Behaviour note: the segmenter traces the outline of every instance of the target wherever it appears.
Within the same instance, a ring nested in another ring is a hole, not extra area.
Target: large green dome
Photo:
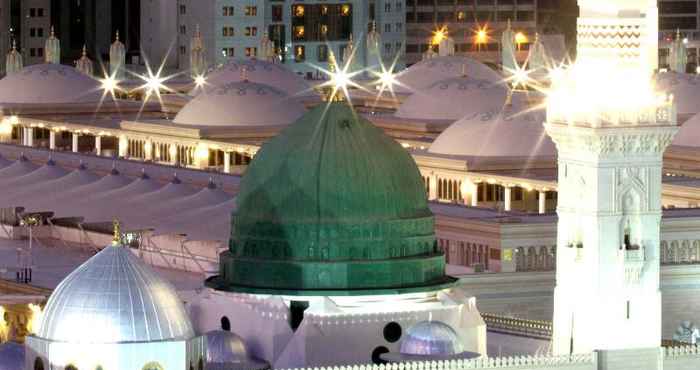
[[[400,145],[366,120],[359,117],[346,104],[337,102],[315,108],[264,145],[255,157],[244,176],[233,217],[229,249],[220,256],[221,275],[208,283],[219,289],[264,293],[295,294],[358,294],[400,292],[432,288],[453,282],[444,273],[444,256],[435,248],[434,219],[427,205],[424,185],[415,162]]]

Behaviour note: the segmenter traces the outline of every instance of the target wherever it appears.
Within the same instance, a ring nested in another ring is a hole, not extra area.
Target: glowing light
[[[206,79],[203,75],[199,75],[195,77],[194,81],[197,88],[202,88],[206,83]]]
[[[198,163],[199,162],[208,161],[209,158],[209,148],[207,144],[201,143],[199,144],[198,144],[195,150],[195,157]],[[208,162],[206,163],[208,166]]]
[[[365,71],[348,71],[352,65],[352,61],[355,55],[355,49],[353,48],[352,52],[348,59],[342,67],[337,64],[335,56],[332,52],[329,52],[329,70],[326,70],[320,67],[315,67],[318,69],[329,77],[329,81],[319,85],[323,89],[330,89],[330,93],[327,97],[329,102],[340,99],[342,100],[343,97],[338,96],[338,92],[342,91],[345,98],[349,98],[348,88],[353,87],[362,89],[364,88],[353,81],[354,76]]]
[[[43,319],[43,313],[42,308],[38,305],[29,303],[28,308],[30,309],[31,315],[27,323],[27,331],[30,333],[35,334],[40,327]]]
[[[9,119],[5,118],[0,123],[0,135],[5,136],[12,134],[13,126]]]
[[[520,45],[528,42],[528,37],[522,32],[517,32],[515,35],[515,39],[516,43]]]
[[[115,76],[106,76],[106,78],[100,80],[102,89],[106,92],[107,92],[113,95],[115,92],[119,87],[118,85],[119,81],[118,81],[113,77]]]
[[[14,115],[13,114],[10,118],[10,123],[14,125],[18,124],[19,123],[19,119],[18,116]]]
[[[489,33],[487,24],[482,27],[480,27],[476,30],[474,38],[474,42],[477,44],[484,44],[488,43],[489,37]]]
[[[446,26],[443,26],[443,27],[434,31],[433,30],[433,35],[431,40],[431,44],[434,45],[439,45],[448,35],[448,31]]]
[[[7,336],[8,334],[8,323],[5,319],[6,309],[2,306],[0,306],[0,343],[4,342],[8,340]]]

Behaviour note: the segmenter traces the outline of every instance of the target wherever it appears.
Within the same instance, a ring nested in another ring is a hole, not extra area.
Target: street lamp
[[[23,216],[20,221],[20,226],[26,227],[28,228],[29,244],[28,255],[26,259],[24,259],[24,263],[19,263],[22,265],[16,275],[16,280],[19,282],[27,283],[31,282],[32,278],[32,268],[33,262],[32,255],[33,227],[37,226],[42,224],[42,219],[41,215],[37,214],[29,214]]]

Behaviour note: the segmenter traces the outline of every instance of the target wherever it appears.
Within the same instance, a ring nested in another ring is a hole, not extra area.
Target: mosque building
[[[604,1],[580,2],[578,61],[564,68],[542,48],[530,48],[532,64],[513,71],[497,71],[475,60],[442,51],[399,73],[386,72],[367,82],[360,73],[331,63],[327,84],[306,81],[283,65],[265,59],[231,60],[201,76],[195,47],[193,73],[183,82],[149,71],[140,82],[126,76],[119,41],[114,41],[113,72],[101,79],[91,77],[88,54],[74,67],[60,65],[48,56],[45,64],[24,67],[16,54],[7,54],[8,76],[0,80],[0,237],[0,255],[14,261],[0,267],[0,280],[17,271],[16,284],[44,284],[51,292],[15,296],[0,305],[14,307],[40,302],[41,322],[16,336],[27,336],[24,347],[0,346],[22,369],[248,369],[376,366],[388,362],[402,369],[415,360],[415,368],[614,369],[696,369],[700,353],[692,344],[695,323],[700,322],[697,276],[700,258],[697,108],[695,77],[675,70],[656,73],[657,28],[655,1]],[[60,242],[99,246],[47,277],[47,259],[65,260],[44,247],[24,248],[15,239],[33,235]],[[0,324],[0,340],[25,320],[19,312]],[[123,231],[107,236],[114,218],[122,219]],[[673,64],[683,64],[683,52],[679,43]],[[60,45],[52,40],[50,55],[60,54]],[[619,37],[634,40],[619,51]],[[640,32],[614,31],[630,26]]]

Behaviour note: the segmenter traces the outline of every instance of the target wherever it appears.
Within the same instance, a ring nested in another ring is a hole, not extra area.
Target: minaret
[[[348,43],[346,45],[343,51],[342,56],[343,69],[345,69],[350,73],[353,69],[353,65],[354,63],[353,58],[355,57],[354,52],[355,47],[352,34],[350,34]]]
[[[511,76],[518,67],[516,57],[516,51],[515,46],[516,42],[515,35],[511,27],[511,20],[508,18],[507,27],[504,31],[501,36],[501,50],[502,66],[503,72]]]
[[[671,45],[670,56],[669,64],[670,70],[679,73],[685,73],[687,65],[688,59],[688,53],[686,44],[682,38],[679,29],[677,29],[675,39]]]
[[[125,76],[125,69],[126,55],[125,48],[124,44],[120,41],[119,36],[119,32],[117,30],[115,40],[111,46],[109,54],[110,58],[109,62],[110,70],[110,76],[118,81],[124,80]]]
[[[195,33],[191,41],[190,50],[190,71],[193,78],[204,75],[206,71],[206,65],[204,53],[204,46],[202,38],[199,24],[197,23]]]
[[[82,50],[82,55],[80,59],[76,61],[76,69],[89,76],[93,76],[94,70],[93,62],[87,57],[87,52],[85,44]]]
[[[548,74],[547,72],[549,64],[546,50],[540,38],[539,33],[535,33],[535,38],[529,49],[527,61],[527,68],[530,72],[530,77],[538,81],[546,78]]]
[[[672,100],[653,92],[651,78],[656,65],[648,58],[651,51],[657,48],[658,11],[654,0],[580,0],[581,17],[578,22],[578,59],[561,80],[553,81],[553,89],[548,98],[546,130],[558,147],[558,217],[556,286],[554,296],[553,354],[587,353],[598,350],[620,353],[615,350],[629,349],[628,356],[658,356],[661,337],[661,293],[659,287],[662,155],[677,131],[676,113]],[[654,362],[637,368],[657,369]],[[605,368],[628,369],[612,365]]]
[[[61,54],[60,44],[60,40],[55,37],[54,27],[51,26],[50,36],[46,39],[45,44],[45,62],[47,63],[60,64]]]
[[[23,59],[21,53],[17,51],[16,46],[16,42],[13,38],[11,51],[7,54],[6,59],[6,76],[21,71],[23,67]]]
[[[367,65],[371,68],[380,71],[383,59],[382,60],[381,43],[381,37],[380,33],[376,30],[376,21],[373,20],[371,24],[371,28],[369,33],[367,34],[366,43],[367,57],[368,61]]]

